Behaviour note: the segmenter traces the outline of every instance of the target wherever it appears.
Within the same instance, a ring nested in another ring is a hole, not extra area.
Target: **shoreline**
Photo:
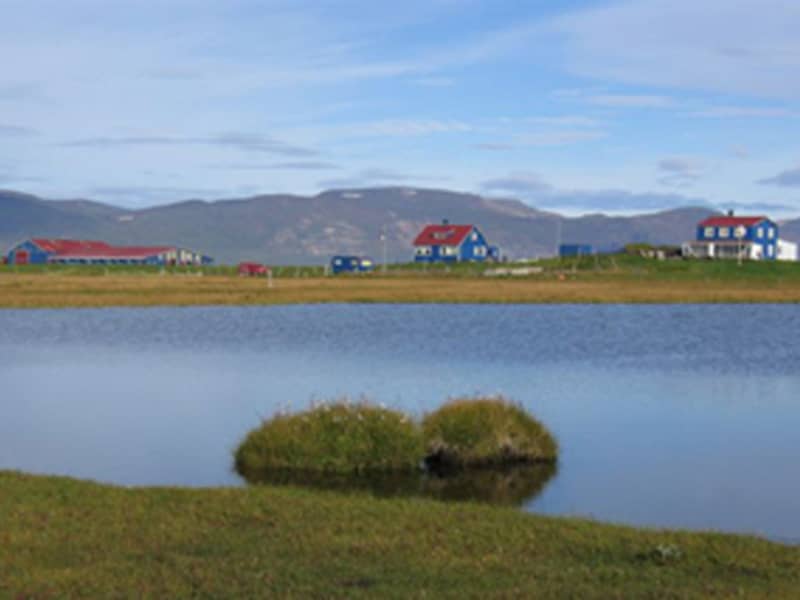
[[[131,274],[92,275],[52,273],[0,273],[0,309],[172,306],[256,306],[329,303],[444,304],[791,304],[800,303],[800,277],[759,280],[744,280],[616,276],[609,274],[580,273],[569,275],[562,280],[551,277],[532,277],[515,279],[432,275],[372,275],[365,277],[289,277],[275,278],[271,289],[266,280],[223,275]]]

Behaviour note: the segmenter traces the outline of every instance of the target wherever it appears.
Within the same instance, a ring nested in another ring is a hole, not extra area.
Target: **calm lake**
[[[525,510],[650,526],[712,529],[759,534],[800,543],[800,307],[757,305],[619,306],[325,305],[319,306],[0,311],[0,468],[78,477],[126,485],[242,485],[231,469],[231,452],[245,433],[276,410],[306,408],[312,400],[362,396],[419,414],[435,408],[450,396],[503,393],[535,413],[558,437],[562,451],[557,473],[548,475],[522,502]]]

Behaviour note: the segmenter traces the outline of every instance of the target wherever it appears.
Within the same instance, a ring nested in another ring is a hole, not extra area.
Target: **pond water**
[[[418,414],[436,408],[449,396],[503,393],[535,413],[557,435],[562,449],[558,469],[511,496],[527,510],[649,526],[714,529],[759,534],[790,542],[800,542],[800,307],[752,305],[599,306],[325,305],[319,306],[0,311],[0,468],[72,476],[126,485],[241,485],[232,468],[231,452],[246,432],[277,410],[306,408],[312,400],[361,396]],[[464,496],[433,482],[427,494],[445,498]],[[508,478],[487,485],[505,487]]]

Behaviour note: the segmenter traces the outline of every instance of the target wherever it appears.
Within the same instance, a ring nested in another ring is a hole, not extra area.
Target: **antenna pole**
[[[386,275],[387,269],[387,261],[388,263],[387,254],[387,244],[386,225],[382,226],[380,238],[381,238],[382,244],[383,259],[382,264],[382,272]]]

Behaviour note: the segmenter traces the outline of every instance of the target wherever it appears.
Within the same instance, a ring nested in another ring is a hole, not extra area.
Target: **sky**
[[[217,199],[268,193],[313,194],[325,189],[373,186],[434,187],[522,200],[539,208],[573,214],[595,212],[630,214],[696,204],[785,217],[800,215],[800,4],[795,0],[618,0],[614,1],[406,0],[397,3],[368,0],[0,0],[0,186],[52,198],[86,198],[137,208],[192,198]]]

